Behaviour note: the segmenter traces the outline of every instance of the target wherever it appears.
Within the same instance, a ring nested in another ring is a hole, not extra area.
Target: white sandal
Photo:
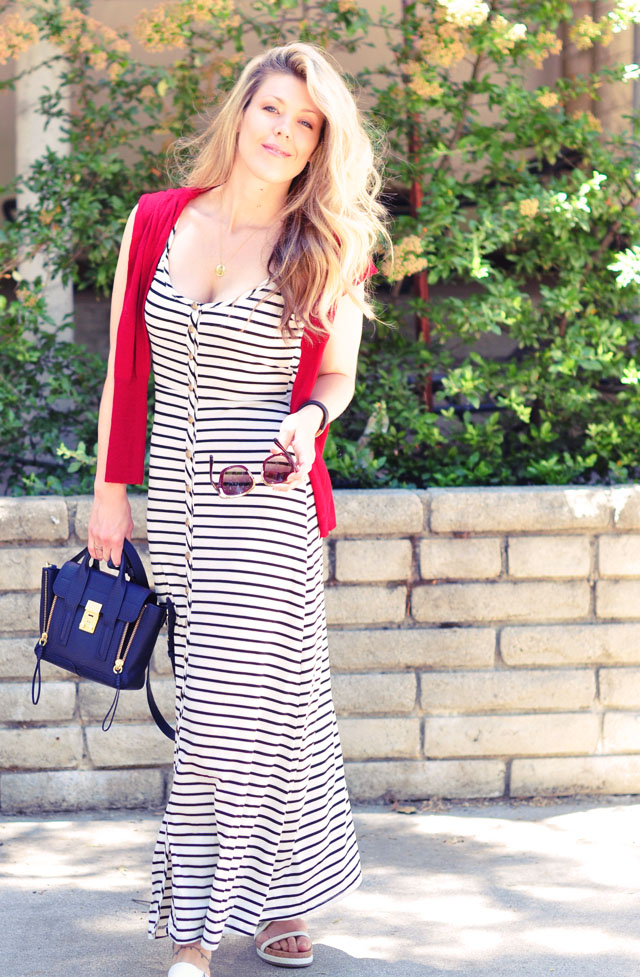
[[[313,950],[298,951],[294,955],[288,951],[274,950],[266,953],[265,948],[275,943],[292,937],[303,936],[309,937],[308,931],[297,930],[279,934],[265,940],[260,948],[256,943],[256,954],[263,960],[275,966],[294,968],[310,966],[313,962]],[[259,936],[274,920],[269,920],[259,924],[256,930],[255,937]]]
[[[168,972],[167,977],[209,977],[209,974],[205,974],[199,967],[191,963],[185,962],[179,962],[172,965]]]

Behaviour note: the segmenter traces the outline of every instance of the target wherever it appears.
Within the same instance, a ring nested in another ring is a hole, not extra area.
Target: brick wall
[[[528,796],[542,794],[640,793],[640,487],[611,488],[523,488],[337,492],[338,528],[326,544],[327,605],[334,687],[350,786],[354,796],[371,799],[390,791],[405,798]],[[0,811],[160,805],[166,796],[172,748],[148,718],[144,691],[122,694],[116,723],[106,735],[99,726],[112,692],[46,667],[40,705],[31,706],[30,689],[38,616],[40,567],[49,560],[58,564],[83,547],[91,500],[50,498],[0,499]],[[154,688],[166,715],[172,715],[172,682],[163,641],[156,650]],[[133,497],[134,522],[143,535],[145,502]]]

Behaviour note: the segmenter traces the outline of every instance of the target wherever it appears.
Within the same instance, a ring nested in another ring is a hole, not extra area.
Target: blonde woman
[[[155,411],[149,469],[148,535],[156,589],[176,607],[176,734],[173,784],[155,850],[149,937],[171,936],[175,949],[169,977],[202,977],[226,927],[253,936],[261,959],[285,967],[307,967],[314,957],[303,915],[358,886],[360,869],[330,688],[322,577],[322,538],[335,524],[330,482],[321,456],[329,421],[342,413],[352,398],[363,314],[370,312],[364,282],[375,270],[369,256],[385,231],[372,149],[354,101],[337,70],[323,52],[307,44],[293,43],[265,52],[248,63],[220,112],[203,135],[189,144],[191,159],[183,188],[143,196],[127,223],[114,282],[112,309],[112,347],[99,420],[99,461],[88,543],[91,556],[119,563],[123,541],[133,530],[125,486],[143,479],[147,382],[151,359],[155,378]]]

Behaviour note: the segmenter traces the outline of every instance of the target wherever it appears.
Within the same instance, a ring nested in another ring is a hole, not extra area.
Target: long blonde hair
[[[174,168],[184,185],[205,190],[223,183],[229,178],[236,153],[236,134],[243,114],[265,77],[272,72],[288,72],[305,81],[310,95],[325,117],[318,145],[304,170],[292,180],[283,212],[283,228],[269,258],[268,271],[283,299],[282,331],[291,336],[290,320],[313,333],[330,330],[336,303],[346,293],[350,293],[367,316],[374,317],[366,286],[363,304],[353,295],[353,286],[364,277],[372,253],[380,249],[383,241],[391,243],[385,225],[386,211],[377,199],[381,189],[381,178],[372,142],[353,96],[327,54],[309,43],[294,42],[268,50],[250,60],[217,114],[200,135],[179,140],[173,147]]]

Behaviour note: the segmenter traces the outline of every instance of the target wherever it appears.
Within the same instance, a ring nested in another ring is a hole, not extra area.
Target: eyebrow
[[[320,114],[317,110],[308,108],[304,108],[299,110],[303,113],[310,113],[320,117]],[[283,100],[274,94],[265,93],[262,97],[274,99],[284,104]]]

